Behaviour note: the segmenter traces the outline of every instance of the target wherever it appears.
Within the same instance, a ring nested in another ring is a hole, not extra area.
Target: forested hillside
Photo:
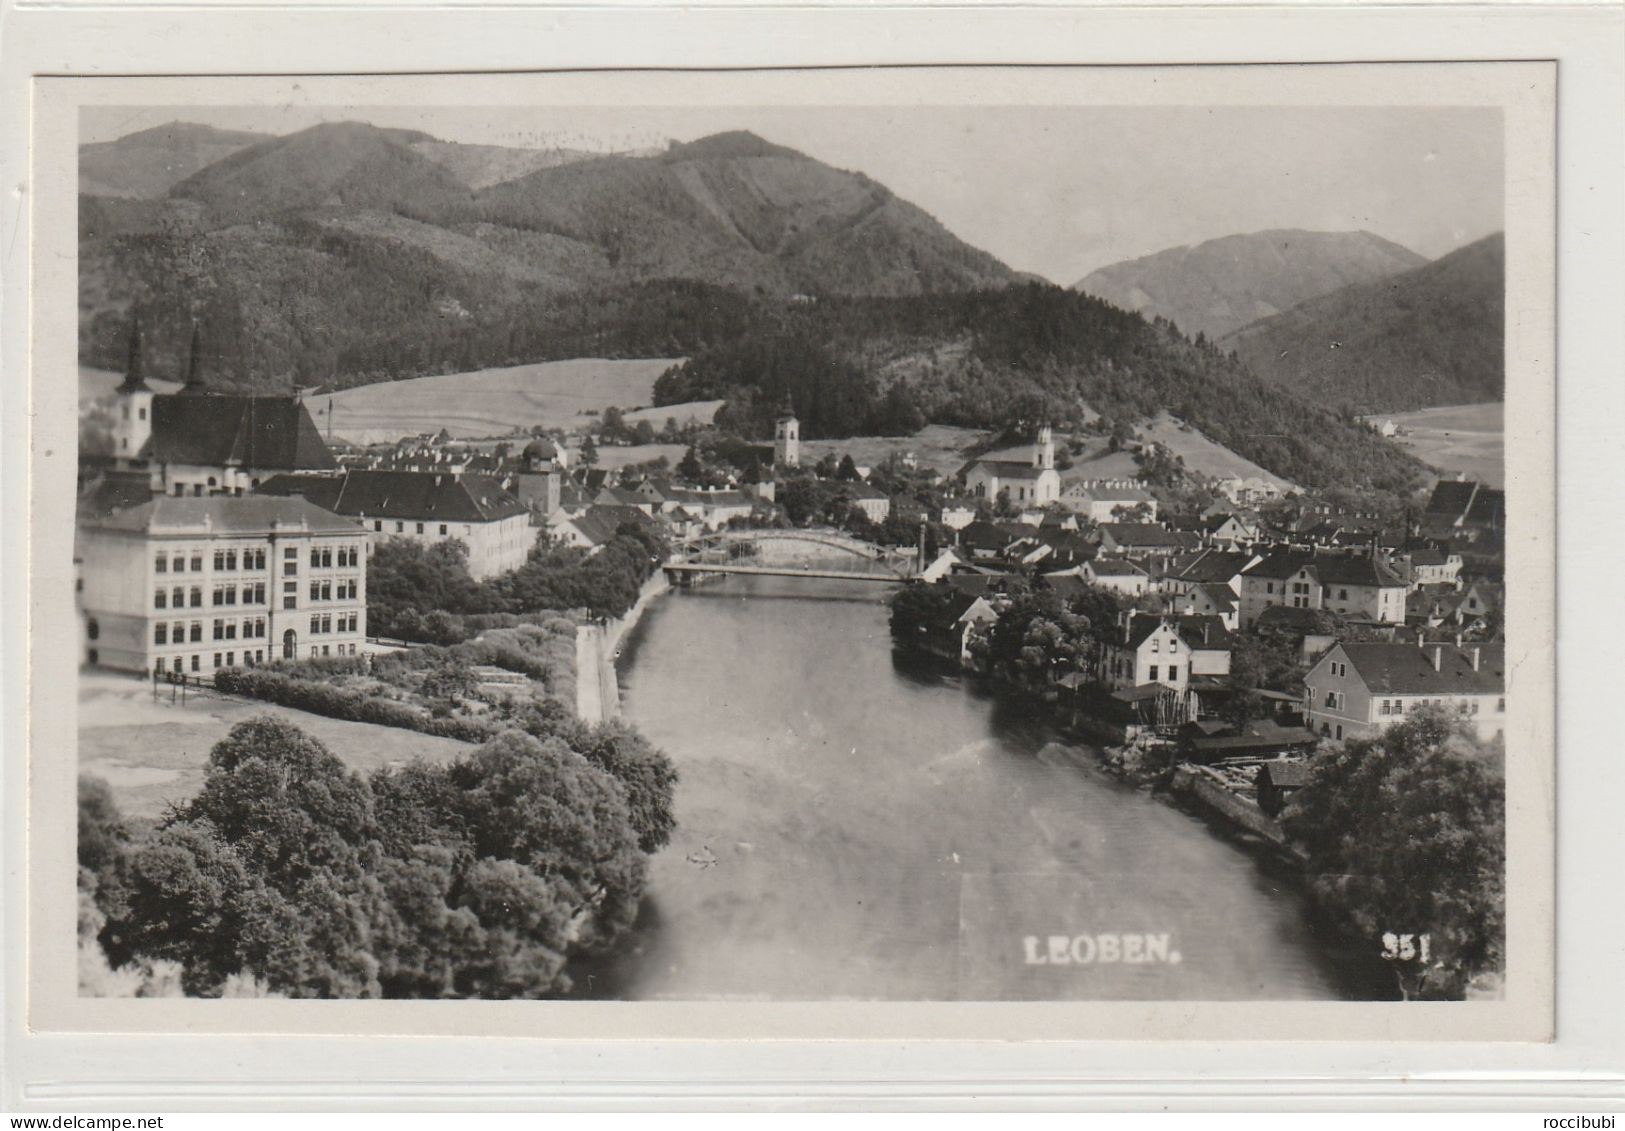
[[[1098,299],[1056,286],[1030,285],[949,295],[860,300],[839,298],[808,307],[783,308],[663,376],[654,389],[660,404],[719,397],[730,400],[718,419],[749,435],[770,436],[772,418],[788,400],[802,420],[804,437],[910,432],[924,421],[982,427],[1028,427],[1041,419],[1069,427],[1097,413],[1129,425],[1166,410],[1228,448],[1279,475],[1313,487],[1406,489],[1421,472],[1420,464],[1345,416],[1320,408],[1258,379],[1234,358],[1210,344],[1195,345],[1164,320],[1149,322]]]
[[[1348,287],[1241,330],[1221,342],[1262,377],[1315,402],[1363,413],[1411,410],[1428,406],[1498,401],[1504,399],[1505,237],[1497,233],[1416,269],[1376,283]]]

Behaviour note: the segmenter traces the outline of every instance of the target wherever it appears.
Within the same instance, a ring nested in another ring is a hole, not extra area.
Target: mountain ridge
[[[1360,412],[1398,411],[1443,405],[1504,400],[1505,234],[1494,233],[1429,263],[1387,279],[1343,288],[1231,333],[1219,341],[1261,377],[1302,395]]]
[[[1149,317],[1166,317],[1187,334],[1214,338],[1352,283],[1372,281],[1424,264],[1427,259],[1370,231],[1325,232],[1300,229],[1271,229],[1257,232],[1224,236],[1190,245],[1183,245],[1099,268],[1075,283],[1073,287]]]

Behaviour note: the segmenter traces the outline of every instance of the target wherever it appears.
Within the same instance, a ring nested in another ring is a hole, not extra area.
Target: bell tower
[[[116,390],[118,401],[119,416],[114,429],[114,455],[124,462],[137,460],[151,435],[153,391],[145,382],[139,321],[134,320],[130,331],[126,372],[123,380]]]
[[[792,468],[799,466],[799,421],[791,412],[787,411],[775,421],[775,462],[777,466]]]
[[[1037,444],[1034,453],[1034,467],[1043,470],[1053,470],[1055,466],[1055,455],[1052,428],[1047,424],[1040,427],[1038,431]]]

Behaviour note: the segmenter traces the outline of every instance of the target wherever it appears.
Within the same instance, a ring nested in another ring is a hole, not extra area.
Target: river
[[[578,973],[577,992],[594,997],[638,999],[1000,999],[1287,1000],[1385,996],[1392,979],[1318,930],[1294,884],[1190,814],[1107,776],[1088,747],[1067,741],[979,683],[892,655],[883,588],[835,581],[738,577],[656,600],[624,643],[619,671],[624,714],[670,754],[679,769],[674,842],[652,859],[648,896],[635,933],[609,960]]]

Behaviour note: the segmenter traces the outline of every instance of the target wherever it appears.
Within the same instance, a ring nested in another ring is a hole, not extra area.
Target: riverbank
[[[620,702],[616,661],[621,640],[636,625],[651,602],[669,591],[670,585],[663,570],[657,570],[644,584],[634,605],[622,616],[603,624],[585,624],[577,627],[577,665],[576,710],[579,717],[590,723],[606,722],[620,716]]]

